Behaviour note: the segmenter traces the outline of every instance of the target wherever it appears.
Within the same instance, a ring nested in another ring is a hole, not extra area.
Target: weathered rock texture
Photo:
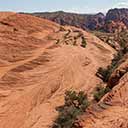
[[[105,95],[97,105],[93,105],[90,107],[85,115],[81,117],[81,123],[80,123],[82,128],[128,128],[128,60],[126,56],[125,55],[124,59],[119,67],[115,70],[110,78],[108,87],[113,87],[112,91]]]
[[[39,17],[48,19],[58,23],[62,25],[69,25],[81,28],[85,30],[100,30],[112,33],[116,32],[118,30],[120,31],[128,28],[128,9],[127,9],[121,8],[123,9],[112,9],[108,11],[106,15],[102,14],[104,13],[92,14],[83,14],[67,13],[62,11],[49,13],[33,13],[32,15]]]
[[[71,89],[82,90],[87,92],[89,96],[97,84],[101,82],[101,80],[95,76],[98,68],[108,65],[111,61],[115,52],[111,47],[100,40],[94,36],[88,33],[76,28],[67,26],[64,27],[50,21],[35,17],[27,15],[12,13],[0,13],[0,128],[48,128],[52,123],[55,119],[57,114],[55,108],[63,104],[63,99],[65,91]],[[86,40],[86,48],[81,47],[82,39]],[[119,111],[115,109],[113,110],[123,113],[125,110]]]

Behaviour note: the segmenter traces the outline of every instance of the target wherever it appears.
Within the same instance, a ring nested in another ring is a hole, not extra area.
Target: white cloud
[[[88,8],[89,7],[83,6],[85,7],[71,7],[70,9],[66,9],[64,10],[68,12],[79,13],[86,13]]]
[[[113,7],[115,8],[128,8],[128,2],[118,2],[120,3],[116,3],[118,4]]]
[[[88,6],[85,6],[81,7],[71,7],[70,9],[66,8],[68,9],[64,9],[64,11],[69,12],[77,13],[81,13],[82,14],[83,13],[84,14],[88,13],[86,14],[93,14],[101,12],[105,13],[108,9],[98,8],[100,9],[94,8],[89,8]]]

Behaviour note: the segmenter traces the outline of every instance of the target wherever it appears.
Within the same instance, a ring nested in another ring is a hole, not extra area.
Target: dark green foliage
[[[100,101],[100,100],[104,95],[110,91],[110,88],[108,87],[97,86],[96,89],[96,90],[93,96],[94,98],[94,100],[98,101],[96,102]]]
[[[128,44],[126,39],[122,39],[120,42],[120,45],[122,49],[121,49],[123,54],[126,54],[128,51]]]
[[[102,68],[100,67],[97,72],[96,75],[101,78],[104,82],[108,82],[109,79],[113,71],[119,66],[119,62],[122,58],[124,54],[122,51],[119,51],[116,56],[115,54],[114,57],[111,63],[112,64],[106,67],[108,68]]]
[[[119,35],[116,35],[114,39],[117,41],[115,42],[119,42],[120,47],[121,47],[117,54],[115,55],[114,56],[113,61],[112,59],[111,65],[107,66],[107,68],[103,69],[105,68],[99,68],[96,74],[97,76],[101,78],[104,82],[108,82],[109,79],[113,71],[119,66],[120,62],[123,57],[128,51],[128,42],[127,44],[128,38],[128,32],[124,31],[121,32],[117,34]]]
[[[105,82],[109,82],[108,81],[113,71],[116,67],[117,66],[112,65],[110,66],[109,66],[105,69],[106,68],[102,68],[100,67],[97,72],[96,75],[100,78]]]
[[[86,46],[87,44],[85,39],[82,35],[81,40],[82,38],[81,47],[86,48]]]
[[[79,115],[83,114],[86,110],[86,109],[89,105],[88,98],[87,100],[87,95],[83,94],[85,93],[81,91],[78,93],[74,91],[67,91],[65,94],[65,104],[62,106],[58,108],[57,109],[58,113],[59,111],[59,115],[54,124],[53,128],[76,128],[75,123],[76,120]]]
[[[58,31],[63,31],[61,32],[66,31],[64,27],[60,26],[60,30]]]
[[[122,30],[124,31],[118,32],[120,33],[116,33],[112,36],[115,38],[110,38],[114,41],[115,43],[115,41],[119,43],[120,48],[121,49],[116,51],[118,52],[115,56],[114,54],[114,58],[109,66],[106,67],[108,68],[99,68],[96,74],[97,76],[101,78],[104,82],[108,82],[109,79],[112,73],[120,64],[122,59],[125,55],[127,52],[128,54],[128,31]],[[112,44],[110,45],[116,49],[116,47]],[[107,41],[109,44],[109,37]],[[109,36],[108,34],[107,36]]]
[[[103,80],[105,82],[107,78],[107,74],[108,74],[107,70],[101,67],[100,67],[97,72],[96,75],[97,76]]]
[[[71,32],[71,30],[67,30],[69,31],[64,35],[64,38],[68,38],[68,37]]]

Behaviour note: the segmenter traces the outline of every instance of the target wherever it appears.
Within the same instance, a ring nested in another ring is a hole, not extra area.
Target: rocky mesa
[[[102,12],[95,14],[81,14],[69,13],[61,11],[48,13],[32,13],[32,15],[43,18],[45,18],[58,23],[62,25],[69,25],[81,28],[85,30],[98,30],[108,32],[114,33],[116,31],[120,29],[120,30],[127,29],[128,27],[128,9],[126,8],[122,8],[120,9],[116,8],[114,9],[110,9],[106,14],[100,13]]]

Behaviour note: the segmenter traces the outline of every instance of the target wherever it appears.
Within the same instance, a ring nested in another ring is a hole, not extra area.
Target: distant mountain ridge
[[[56,12],[47,12],[33,13],[32,15],[43,18],[56,22],[62,25],[71,25],[77,27],[79,27],[85,30],[85,29],[90,28],[88,29],[94,30],[98,27],[104,24],[104,17],[105,17],[103,13],[93,14],[81,14],[71,13],[60,11]]]
[[[62,25],[70,25],[81,28],[85,30],[89,29],[90,30],[102,30],[108,32],[114,32],[117,30],[115,29],[120,29],[120,30],[128,28],[128,9],[126,8],[119,9],[115,8],[116,9],[110,9],[105,16],[102,12],[95,14],[84,14],[68,13],[63,11],[53,12],[46,12],[32,13],[32,15],[43,18],[56,22]]]

